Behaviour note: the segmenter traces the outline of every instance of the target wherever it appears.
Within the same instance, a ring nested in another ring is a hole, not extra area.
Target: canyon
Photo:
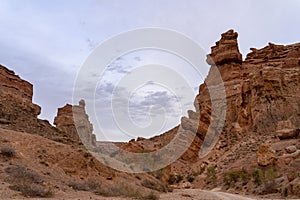
[[[0,179],[5,187],[1,188],[2,198],[20,197],[24,192],[26,186],[30,189],[32,185],[46,197],[51,192],[58,197],[79,191],[83,194],[90,192],[104,196],[121,196],[146,199],[159,194],[164,199],[172,189],[176,191],[187,190],[185,191],[215,190],[253,196],[291,198],[300,198],[300,49],[300,43],[288,45],[279,45],[271,43],[261,49],[251,48],[251,52],[243,59],[238,46],[238,33],[231,29],[221,35],[221,39],[211,48],[211,53],[207,55],[207,62],[211,67],[204,83],[199,86],[199,92],[194,101],[195,110],[188,110],[188,117],[182,117],[181,124],[167,132],[149,139],[143,138],[134,139],[126,143],[115,143],[115,145],[126,151],[136,153],[157,151],[171,142],[179,132],[192,142],[186,150],[176,161],[155,172],[132,174],[118,171],[110,168],[93,157],[84,145],[92,149],[103,143],[96,141],[92,125],[85,110],[85,103],[82,99],[78,105],[66,105],[58,110],[53,127],[48,121],[37,118],[42,108],[32,102],[33,92],[33,85],[22,79],[6,67],[0,65],[0,122],[1,172]],[[22,170],[32,175],[28,177],[21,177],[29,185],[18,185],[19,174]],[[4,153],[10,149],[12,156]],[[74,113],[80,117],[74,119]],[[30,194],[26,196],[44,196]],[[39,178],[34,179],[32,174]]]

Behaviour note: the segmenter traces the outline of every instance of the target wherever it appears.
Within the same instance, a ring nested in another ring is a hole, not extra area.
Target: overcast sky
[[[58,107],[62,107],[67,103],[72,102],[72,90],[76,76],[81,66],[93,50],[102,42],[115,35],[133,29],[147,27],[157,27],[171,29],[183,33],[201,45],[206,53],[210,53],[210,48],[220,38],[220,34],[232,28],[239,33],[239,46],[244,58],[251,47],[260,48],[265,46],[270,42],[284,44],[299,42],[300,28],[300,0],[245,0],[241,1],[225,0],[108,0],[0,0],[0,63],[13,70],[23,78],[34,84],[34,102],[42,107],[40,118],[47,119],[52,123]],[[147,125],[148,116],[143,114],[144,110],[149,108],[149,104],[163,106],[171,116],[176,116],[171,123],[167,124],[164,130],[176,125],[180,117],[175,107],[177,101],[174,95],[157,87],[147,88],[139,92],[140,96],[133,96],[129,109],[133,110],[134,115],[139,125]],[[137,55],[127,56],[123,62],[117,61],[112,65],[116,66],[107,72],[107,80],[118,80],[111,77],[124,75],[133,66],[141,63],[153,53],[141,52]],[[113,132],[109,139],[118,141],[127,140],[131,137],[148,136],[141,133],[135,133],[131,136],[121,136],[114,125],[110,127],[110,120],[108,120],[106,129]],[[112,91],[112,82],[104,81],[97,89],[98,95],[103,96]],[[194,76],[191,81],[196,93],[196,88],[204,79],[200,76]],[[105,112],[101,112],[103,120],[107,117]],[[177,58],[168,58],[174,62]]]

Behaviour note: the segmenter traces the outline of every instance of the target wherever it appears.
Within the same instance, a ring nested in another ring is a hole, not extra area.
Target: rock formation
[[[80,100],[79,105],[75,105],[73,106],[68,104],[63,107],[58,109],[57,115],[54,120],[54,123],[58,129],[67,134],[67,137],[72,138],[76,141],[80,142],[81,140],[83,144],[90,146],[95,146],[96,144],[96,137],[93,133],[93,127],[89,120],[89,118],[85,110],[85,100]]]
[[[276,152],[272,149],[270,144],[261,143],[258,149],[257,155],[258,159],[258,165],[262,166],[266,166],[274,164],[276,160]]]
[[[242,63],[242,56],[240,52],[239,52],[237,40],[238,36],[238,34],[232,30],[230,30],[225,33],[222,34],[221,37],[220,41],[216,42],[216,45],[211,48],[211,52],[212,53],[207,56],[207,63],[211,65],[220,65],[232,62],[237,63]]]
[[[38,115],[40,114],[41,110],[40,106],[37,105],[32,102],[33,92],[33,86],[28,81],[23,80],[12,71],[1,65],[0,66],[0,91],[1,89],[0,98],[0,127],[2,128],[26,132],[40,135],[53,140],[60,141],[66,143],[72,142],[70,138],[65,137],[59,130],[54,127],[47,121],[38,119]]]
[[[222,34],[221,38],[211,50],[211,52],[207,57],[207,63],[212,66],[205,81],[199,88],[199,93],[195,100],[195,111],[188,111],[188,117],[183,117],[180,125],[188,134],[193,133],[195,137],[193,143],[177,161],[171,164],[171,174],[186,174],[203,173],[193,187],[207,187],[224,186],[223,177],[227,174],[233,172],[250,174],[249,183],[244,184],[243,188],[247,192],[255,192],[259,190],[267,192],[265,188],[254,188],[250,181],[252,172],[257,168],[265,173],[265,168],[259,169],[263,166],[273,166],[282,177],[289,176],[295,178],[294,171],[299,165],[299,150],[289,155],[285,155],[286,147],[299,145],[300,117],[300,43],[285,46],[269,43],[269,45],[261,49],[252,48],[244,62],[239,51],[237,40],[238,34],[231,30]],[[220,82],[216,82],[216,69],[221,74],[226,94],[226,106],[219,105],[220,110],[226,108],[226,115],[223,128],[220,137],[215,137],[218,141],[209,154],[203,158],[199,158],[199,152],[202,146],[206,146],[204,138],[208,136],[212,141],[216,135],[216,130],[210,128],[212,123],[220,123],[218,115],[213,115],[213,101],[211,97],[209,87],[219,88]],[[203,185],[205,174],[209,174],[208,170],[213,168],[218,176],[213,185],[211,180]],[[168,136],[160,135],[162,145],[173,139],[171,134],[177,134],[175,129],[168,132]],[[140,141],[134,141],[139,148],[146,148]],[[276,186],[278,191],[287,186],[281,183]],[[270,148],[263,148],[262,143],[269,143]],[[150,139],[142,143],[148,143],[154,139]],[[124,145],[128,150],[130,145]],[[156,147],[164,146],[156,144]]]

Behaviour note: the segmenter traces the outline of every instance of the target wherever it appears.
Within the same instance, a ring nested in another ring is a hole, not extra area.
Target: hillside
[[[88,142],[91,146],[95,145],[95,137],[92,133],[93,129],[86,113],[84,101],[80,101],[78,105],[73,106],[68,104],[58,110],[54,123],[57,127],[53,127],[48,121],[38,119],[41,108],[32,102],[33,90],[32,84],[22,79],[13,72],[5,67],[0,65],[0,165],[0,178],[1,184],[0,191],[0,199],[31,197],[73,198],[81,196],[83,199],[104,196],[132,197],[140,199],[146,199],[150,196],[154,196],[159,192],[167,192],[167,187],[150,175],[146,174],[135,175],[116,171],[103,164],[92,156],[82,142]],[[81,128],[78,132],[75,126],[76,122],[73,117],[74,113],[78,114]],[[150,185],[154,185],[151,189]]]

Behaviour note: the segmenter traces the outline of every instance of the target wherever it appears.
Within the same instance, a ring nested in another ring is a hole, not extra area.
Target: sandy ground
[[[206,191],[198,189],[177,189],[170,193],[165,193],[160,195],[160,200],[257,200],[262,198],[249,197],[233,194],[216,191]],[[21,199],[44,200],[75,200],[73,199],[80,200],[128,200],[132,198],[109,197],[103,197],[87,192],[73,192],[63,193],[65,192],[56,193],[54,197],[52,198],[27,198],[17,194],[13,195],[15,197],[11,197],[12,193],[14,193],[15,192],[11,191],[9,200],[10,199]],[[5,196],[2,196],[2,198],[0,196],[0,199],[8,199],[9,198],[3,198]],[[263,200],[268,200],[264,198]],[[0,192],[4,192],[3,190]]]
[[[276,200],[274,199],[278,200],[281,198],[262,198],[245,196],[217,191],[206,191],[198,189],[177,189],[179,190],[175,190],[171,193],[163,194],[161,194],[160,199],[163,200]]]
[[[214,191],[205,191],[197,189],[182,189],[180,190],[174,190],[172,193],[162,194],[160,197],[161,200],[170,200],[168,199],[177,200],[177,199],[184,200],[252,200],[256,198],[251,198],[238,195]]]

